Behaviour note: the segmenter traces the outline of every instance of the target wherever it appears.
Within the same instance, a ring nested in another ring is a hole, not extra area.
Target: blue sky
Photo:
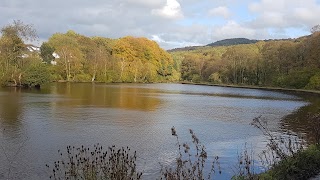
[[[212,42],[228,38],[235,38],[240,37],[252,39],[266,39],[293,38],[310,34],[310,28],[320,23],[318,19],[320,16],[320,0],[279,0],[275,1],[269,0],[227,0],[223,1],[219,0],[94,0],[90,1],[84,0],[57,0],[53,1],[49,0],[1,0],[0,7],[1,18],[0,19],[0,26],[3,26],[13,21],[18,19],[28,24],[33,24],[37,30],[39,35],[39,41],[35,44],[40,44],[45,41],[54,33],[59,32],[63,33],[71,29],[81,34],[89,36],[101,36],[115,38],[131,35],[131,36],[146,37],[156,41],[165,49],[188,46],[199,45],[205,45]]]

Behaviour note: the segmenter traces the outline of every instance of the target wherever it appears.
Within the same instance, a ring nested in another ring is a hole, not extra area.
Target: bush
[[[291,88],[300,89],[304,88],[308,85],[310,78],[314,75],[314,71],[307,70],[304,70],[300,71],[295,71],[291,72],[287,75],[281,75],[277,77],[274,83],[278,86],[280,87],[287,88]]]
[[[37,64],[33,64],[28,67],[23,75],[22,81],[21,83],[25,85],[30,87],[33,86],[39,86],[50,82],[51,80],[50,73],[46,65],[41,63],[35,63]]]
[[[311,77],[309,81],[309,82],[306,87],[307,89],[311,89],[320,90],[320,73],[317,73],[317,74]]]
[[[222,81],[219,73],[217,72],[214,73],[210,75],[208,81],[209,79],[209,82],[215,83],[219,84],[223,82]]]
[[[196,74],[193,74],[192,77],[192,82],[197,83],[198,83],[202,80],[201,79],[200,75]]]
[[[267,172],[259,176],[259,179],[276,179],[283,180],[287,179],[294,180],[302,180],[307,179],[312,177],[320,172],[320,146],[318,145],[311,145],[307,150],[301,151],[286,159],[282,161],[278,164],[274,166]]]
[[[78,82],[91,82],[91,76],[88,74],[81,73],[83,74],[78,74],[74,76],[73,81]]]

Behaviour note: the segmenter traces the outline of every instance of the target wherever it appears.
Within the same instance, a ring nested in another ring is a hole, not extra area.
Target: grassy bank
[[[284,159],[277,164],[273,166],[270,170],[257,176],[257,179],[266,180],[274,180],[295,179],[300,180],[308,179],[320,173],[320,146],[319,144],[317,145],[313,145],[309,146],[306,150],[300,151],[296,153],[292,156],[285,159]]]

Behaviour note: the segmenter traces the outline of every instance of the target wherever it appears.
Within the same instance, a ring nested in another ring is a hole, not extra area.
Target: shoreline
[[[202,83],[195,83],[191,82],[182,81],[176,83],[182,84],[197,85],[210,86],[223,87],[236,88],[249,89],[266,90],[274,91],[299,93],[316,95],[320,95],[320,91],[315,90],[299,89],[284,88],[276,87],[257,86],[243,85],[222,84],[218,84]]]
[[[223,84],[213,84],[206,82],[195,83],[186,81],[168,82],[90,82],[92,81],[84,82],[64,81],[55,81],[48,84],[57,83],[81,83],[100,84],[158,84],[156,83],[163,84],[167,83],[170,84],[177,84],[196,85],[208,86],[223,87],[236,88],[247,89],[266,90],[272,91],[285,92],[295,93],[299,94],[301,93],[305,95],[307,94],[310,95],[320,95],[320,91],[316,90],[298,89],[285,88],[277,87],[260,86],[244,85]],[[20,88],[24,88],[24,86],[14,86],[11,85],[7,86],[1,86],[2,88],[11,87]]]

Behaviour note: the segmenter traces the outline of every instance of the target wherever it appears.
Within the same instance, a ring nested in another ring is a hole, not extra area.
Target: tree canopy
[[[320,33],[315,31],[312,35],[295,39],[271,41],[262,41],[252,44],[244,44],[231,46],[207,47],[198,47],[192,50],[170,52],[175,59],[173,59],[181,62],[181,78],[185,81],[197,81],[227,84],[249,85],[262,86],[270,86],[292,88],[318,89],[319,88],[320,56],[320,43]]]
[[[1,29],[0,46],[0,82],[2,85],[23,86],[27,86],[31,85],[27,81],[26,75],[28,74],[31,66],[42,63],[42,61],[38,54],[27,50],[27,46],[24,41],[28,40],[29,41],[35,40],[37,37],[36,31],[32,25],[25,24],[21,21],[13,21],[13,23],[5,26]],[[34,81],[33,85],[39,85],[40,81]],[[43,83],[49,81],[49,79],[44,79],[40,82]]]

